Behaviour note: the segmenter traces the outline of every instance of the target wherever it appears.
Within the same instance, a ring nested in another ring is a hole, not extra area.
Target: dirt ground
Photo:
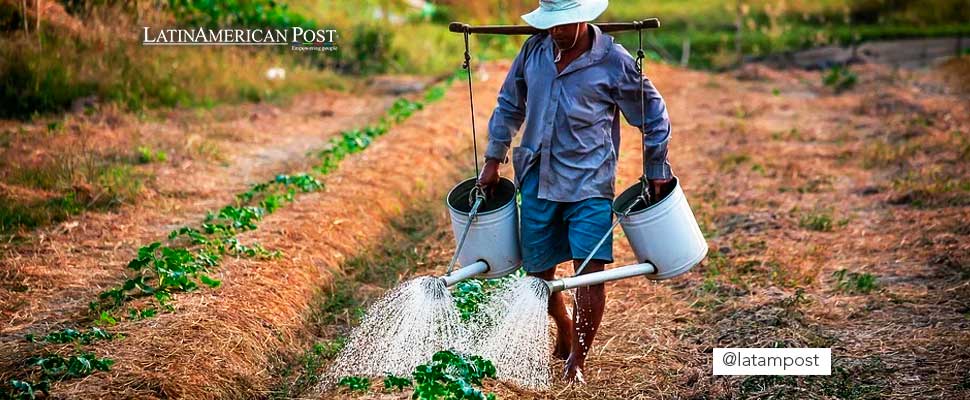
[[[970,398],[970,244],[970,102],[966,92],[934,72],[858,67],[859,84],[839,95],[822,85],[821,73],[747,67],[734,73],[714,74],[651,64],[646,71],[666,99],[674,128],[669,157],[711,246],[708,258],[687,275],[663,283],[634,279],[608,284],[607,314],[588,363],[587,386],[566,386],[559,381],[547,392],[525,392],[494,381],[486,387],[507,398]],[[364,152],[352,156],[324,180],[327,190],[303,197],[263,221],[259,229],[244,236],[285,254],[279,260],[227,260],[216,274],[224,286],[177,296],[175,312],[111,327],[128,337],[85,347],[117,361],[110,371],[54,385],[55,398],[266,398],[286,379],[277,369],[317,340],[339,334],[339,322],[320,323],[317,299],[339,289],[333,279],[361,269],[386,275],[355,287],[365,300],[378,296],[388,282],[442,269],[450,256],[451,239],[441,198],[471,166],[466,89],[458,82],[445,97],[397,127]],[[22,340],[25,333],[39,333],[87,321],[86,306],[102,288],[121,282],[124,266],[138,246],[159,239],[173,227],[200,220],[204,211],[222,206],[247,183],[301,166],[290,162],[334,133],[367,118],[368,98],[345,96],[335,101],[346,114],[295,121],[282,117],[246,130],[259,133],[248,154],[229,163],[232,167],[171,173],[172,185],[188,192],[176,199],[164,196],[110,213],[91,213],[33,233],[33,240],[6,246],[2,258],[0,356],[3,380],[16,376],[27,356],[39,350]],[[832,347],[834,376],[822,378],[711,377],[712,347]],[[475,74],[477,119],[482,134],[508,63],[494,63]],[[421,264],[402,271],[387,271],[365,254],[387,252],[395,232],[425,231],[425,235],[405,235],[403,250],[421,254]],[[625,126],[617,188],[625,188],[637,178],[639,161],[636,130]],[[617,266],[634,260],[622,234],[615,235]],[[404,394],[372,393],[369,397],[405,398]],[[321,394],[322,398],[350,396],[339,391]],[[307,133],[288,137],[295,125]],[[427,218],[408,220],[413,213]]]
[[[970,120],[968,94],[944,76],[929,72],[894,71],[880,66],[866,66],[858,70],[860,84],[852,90],[838,95],[821,83],[821,73],[771,70],[754,65],[729,74],[708,74],[655,65],[647,72],[668,101],[674,133],[669,156],[710,245],[709,258],[687,275],[663,283],[634,279],[608,284],[607,313],[588,364],[587,386],[569,386],[559,381],[547,392],[529,392],[498,383],[487,386],[502,398],[786,398],[970,398],[970,330],[970,247],[966,242],[970,224]],[[773,347],[832,347],[833,371],[832,377],[715,377],[710,374],[713,347]],[[617,188],[629,186],[639,174],[636,132],[625,126]],[[422,242],[432,265],[447,263],[452,239],[447,235]],[[631,250],[618,230],[615,246],[617,265],[634,262]],[[406,394],[381,393],[364,397],[407,398]],[[339,389],[321,396],[357,397]],[[442,210],[438,229],[448,229]],[[861,282],[868,273],[876,281],[870,285]],[[560,265],[561,275],[570,274],[571,266]],[[552,362],[557,374],[563,363]]]

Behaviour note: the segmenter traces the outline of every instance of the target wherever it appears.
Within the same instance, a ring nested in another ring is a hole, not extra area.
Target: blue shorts
[[[612,250],[612,232],[611,228],[613,221],[612,200],[604,198],[591,198],[575,202],[558,202],[538,198],[538,166],[534,165],[521,181],[519,190],[521,195],[520,214],[520,245],[523,258],[523,267],[527,273],[539,273],[554,267],[560,263],[573,259],[584,260],[603,236],[610,231],[606,240],[594,255],[593,260],[609,263],[613,263]]]

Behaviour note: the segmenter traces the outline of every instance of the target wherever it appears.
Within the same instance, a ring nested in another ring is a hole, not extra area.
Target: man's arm
[[[512,139],[516,134],[524,121],[527,90],[524,74],[524,61],[530,40],[525,43],[513,62],[498,95],[497,105],[492,114],[488,126],[488,142],[485,154],[486,162],[479,178],[479,184],[488,188],[499,181],[498,168],[499,164],[508,162],[507,155]]]
[[[524,76],[524,60],[527,49],[524,45],[514,60],[512,65],[498,94],[497,104],[488,123],[488,143],[485,153],[486,158],[498,160],[503,163],[507,161],[507,154],[513,138],[521,126],[525,118],[525,108],[527,89]]]
[[[618,74],[613,94],[614,100],[630,124],[640,128],[643,134],[644,152],[644,170],[648,180],[661,182],[671,179],[672,175],[667,157],[667,146],[670,139],[670,121],[663,98],[651,82],[637,71],[635,60],[624,50],[619,56],[619,63]],[[643,113],[641,113],[641,79],[643,84]]]

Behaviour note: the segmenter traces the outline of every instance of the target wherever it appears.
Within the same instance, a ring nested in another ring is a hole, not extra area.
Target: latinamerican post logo
[[[241,29],[237,28],[165,28],[154,30],[149,27],[143,27],[142,44],[148,46],[290,46],[293,51],[334,51],[338,48],[335,40],[339,38],[338,30],[334,29],[307,29],[300,27],[292,27],[283,29],[275,28],[268,29],[256,28]]]

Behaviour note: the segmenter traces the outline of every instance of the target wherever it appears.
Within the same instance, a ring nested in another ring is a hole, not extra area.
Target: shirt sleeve
[[[484,157],[498,160],[503,163],[508,163],[507,154],[512,140],[525,120],[527,87],[524,75],[524,60],[531,40],[526,42],[514,60],[512,65],[498,94],[497,105],[492,114],[488,126],[488,142]]]
[[[669,119],[664,100],[651,81],[637,71],[636,62],[630,54],[623,49],[614,49],[620,50],[618,75],[615,80],[616,84],[613,94],[614,100],[629,123],[639,128],[643,134],[644,154],[644,170],[648,179],[668,179],[672,178],[671,168],[667,157],[667,147],[671,136]],[[643,98],[643,113],[641,113],[641,79]]]

